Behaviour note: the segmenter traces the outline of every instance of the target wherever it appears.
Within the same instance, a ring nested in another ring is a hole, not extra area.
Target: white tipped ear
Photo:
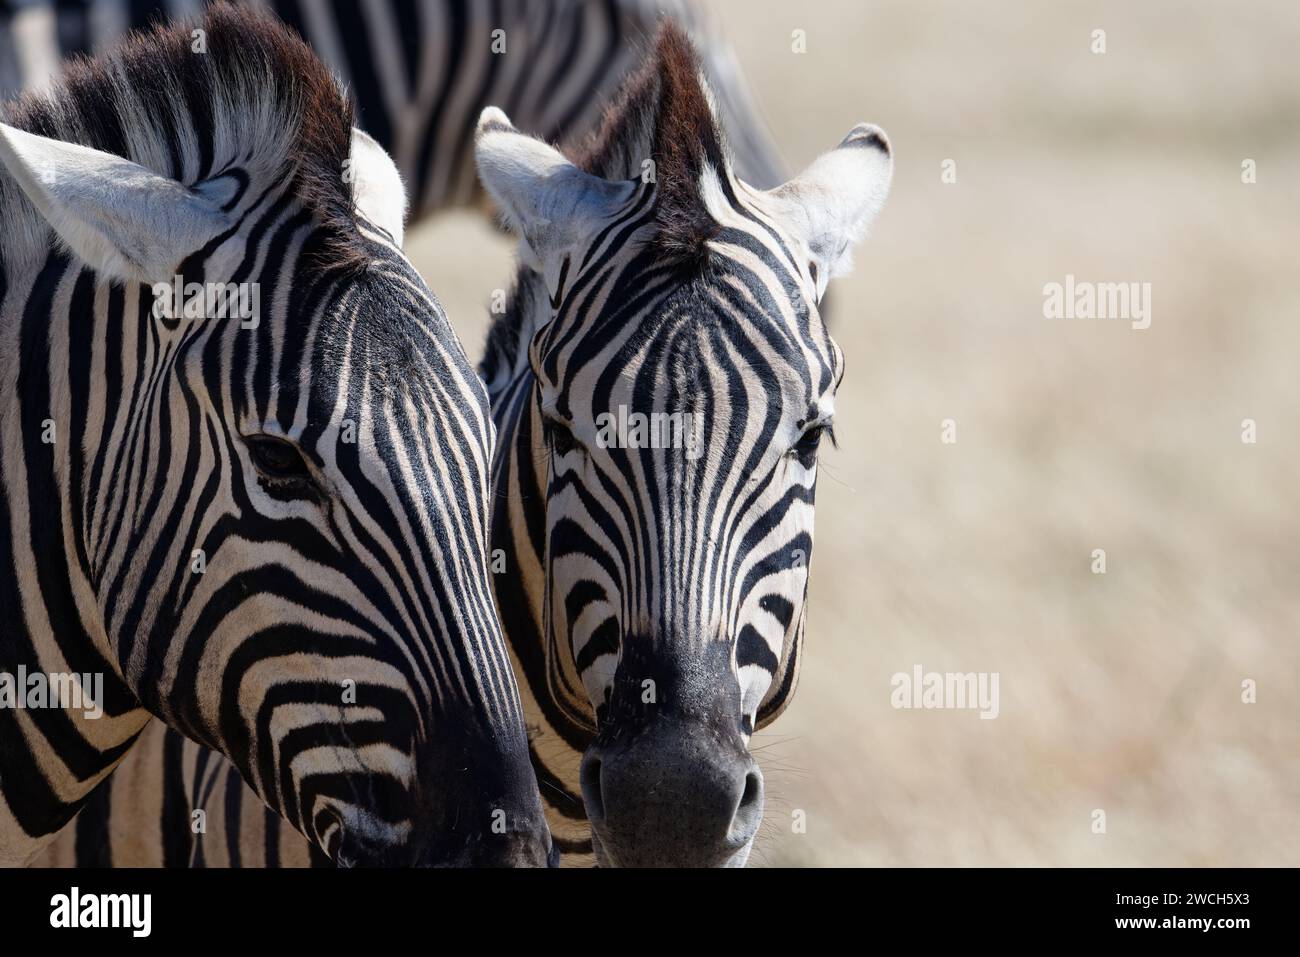
[[[846,273],[851,266],[851,247],[865,236],[867,229],[883,207],[889,191],[893,165],[889,142],[881,128],[868,124],[860,124],[851,130],[836,148],[820,156],[801,173],[768,194],[778,200],[784,212],[787,225],[805,239],[817,266],[818,293],[823,292],[828,278]]]
[[[372,137],[355,127],[352,132],[349,172],[353,186],[354,200],[358,211],[367,220],[388,232],[400,248],[403,244],[407,197],[400,174],[387,152]]]
[[[229,228],[233,220],[221,207],[232,195],[232,181],[221,178],[191,189],[123,158],[86,147],[37,136],[0,123],[0,163],[64,243],[80,258],[97,271],[120,280],[150,282],[170,281],[180,261]]]
[[[607,218],[615,214],[635,194],[635,183],[608,181],[580,170],[554,148],[517,130],[501,110],[490,106],[481,113],[476,132],[476,160],[481,181],[511,227],[521,236],[532,259],[525,262],[549,276],[551,265]]]

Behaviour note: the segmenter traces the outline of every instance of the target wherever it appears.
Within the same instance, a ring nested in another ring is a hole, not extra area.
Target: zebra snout
[[[743,866],[762,817],[764,787],[761,771],[739,742],[720,741],[713,729],[686,721],[662,719],[629,741],[591,747],[584,757],[581,769],[582,791],[600,863],[615,866],[655,866],[698,867]]]

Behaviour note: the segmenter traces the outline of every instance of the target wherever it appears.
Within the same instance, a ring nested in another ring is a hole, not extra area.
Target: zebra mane
[[[343,174],[351,149],[352,106],[336,79],[297,35],[271,17],[219,2],[193,23],[161,25],[131,36],[110,53],[69,62],[60,81],[46,93],[33,92],[0,107],[0,119],[20,130],[113,153],[191,187],[236,162],[250,175],[250,190],[261,193],[293,171],[292,194],[314,214],[324,232],[320,266],[350,268],[364,263],[351,188]],[[42,254],[49,244],[49,227],[11,179],[0,176],[0,262],[14,262]]]
[[[658,228],[655,244],[668,256],[696,264],[704,255],[707,242],[719,229],[703,201],[701,180],[711,168],[724,183],[732,161],[695,48],[683,28],[671,20],[665,20],[643,66],[627,80],[605,113],[603,122],[587,142],[571,155],[572,161],[585,171],[614,181],[642,177],[644,160],[653,160],[657,187],[655,212]]]
[[[707,242],[719,229],[702,196],[702,179],[708,170],[716,171],[720,182],[726,183],[731,158],[694,46],[683,29],[672,20],[665,20],[640,69],[627,79],[605,113],[599,128],[582,144],[567,153],[571,161],[585,171],[613,181],[641,178],[645,159],[653,159],[656,179],[655,215],[657,229],[653,243],[667,261],[675,261],[689,270],[703,263]],[[546,309],[547,299],[540,275],[522,264],[504,312],[491,325],[480,370],[492,395],[506,386],[521,362],[537,320],[536,311]]]

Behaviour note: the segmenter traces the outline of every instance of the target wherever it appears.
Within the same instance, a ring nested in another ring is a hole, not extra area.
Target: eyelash
[[[300,450],[290,443],[274,437],[262,435],[249,437],[246,441],[251,459],[261,479],[267,487],[298,496],[309,494],[314,488],[313,479]]]
[[[560,422],[547,418],[544,426],[547,440],[552,450],[557,456],[562,457],[579,447],[576,439],[569,428]]]
[[[820,424],[812,427],[805,431],[791,451],[792,455],[801,458],[815,457],[821,439],[824,435],[829,438],[833,447],[838,448],[838,443],[833,428],[830,424]]]

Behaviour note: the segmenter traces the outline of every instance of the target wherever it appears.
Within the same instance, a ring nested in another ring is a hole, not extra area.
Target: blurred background
[[[832,284],[832,328],[849,361],[837,402],[838,449],[823,449],[807,637],[800,689],[786,714],[753,742],[767,776],[768,810],[751,865],[1300,865],[1300,291],[1300,6],[1292,0],[1042,4],[945,0],[719,0],[707,4],[731,42],[791,170],[801,167],[862,120],[887,129],[897,160],[892,196],[849,277]],[[445,304],[472,357],[481,353],[490,289],[509,285],[514,248],[474,212],[446,215],[410,235],[411,256]],[[1150,282],[1153,321],[1142,331],[1123,321],[1044,319],[1043,286],[1069,275],[1091,282]],[[970,710],[894,710],[890,677],[920,665],[928,672],[998,672],[1001,714],[989,721]],[[955,420],[956,443],[941,443],[942,420]],[[1256,420],[1257,443],[1241,442],[1245,418]],[[1242,703],[1244,680],[1257,682],[1257,703]],[[1106,574],[1091,571],[1096,548],[1106,549]],[[1255,160],[1257,183],[1242,183],[1244,160]],[[806,53],[792,52],[792,31],[805,31]],[[1093,53],[1095,30],[1105,30],[1105,54]],[[1105,811],[1105,833],[1094,833],[1095,810]]]

